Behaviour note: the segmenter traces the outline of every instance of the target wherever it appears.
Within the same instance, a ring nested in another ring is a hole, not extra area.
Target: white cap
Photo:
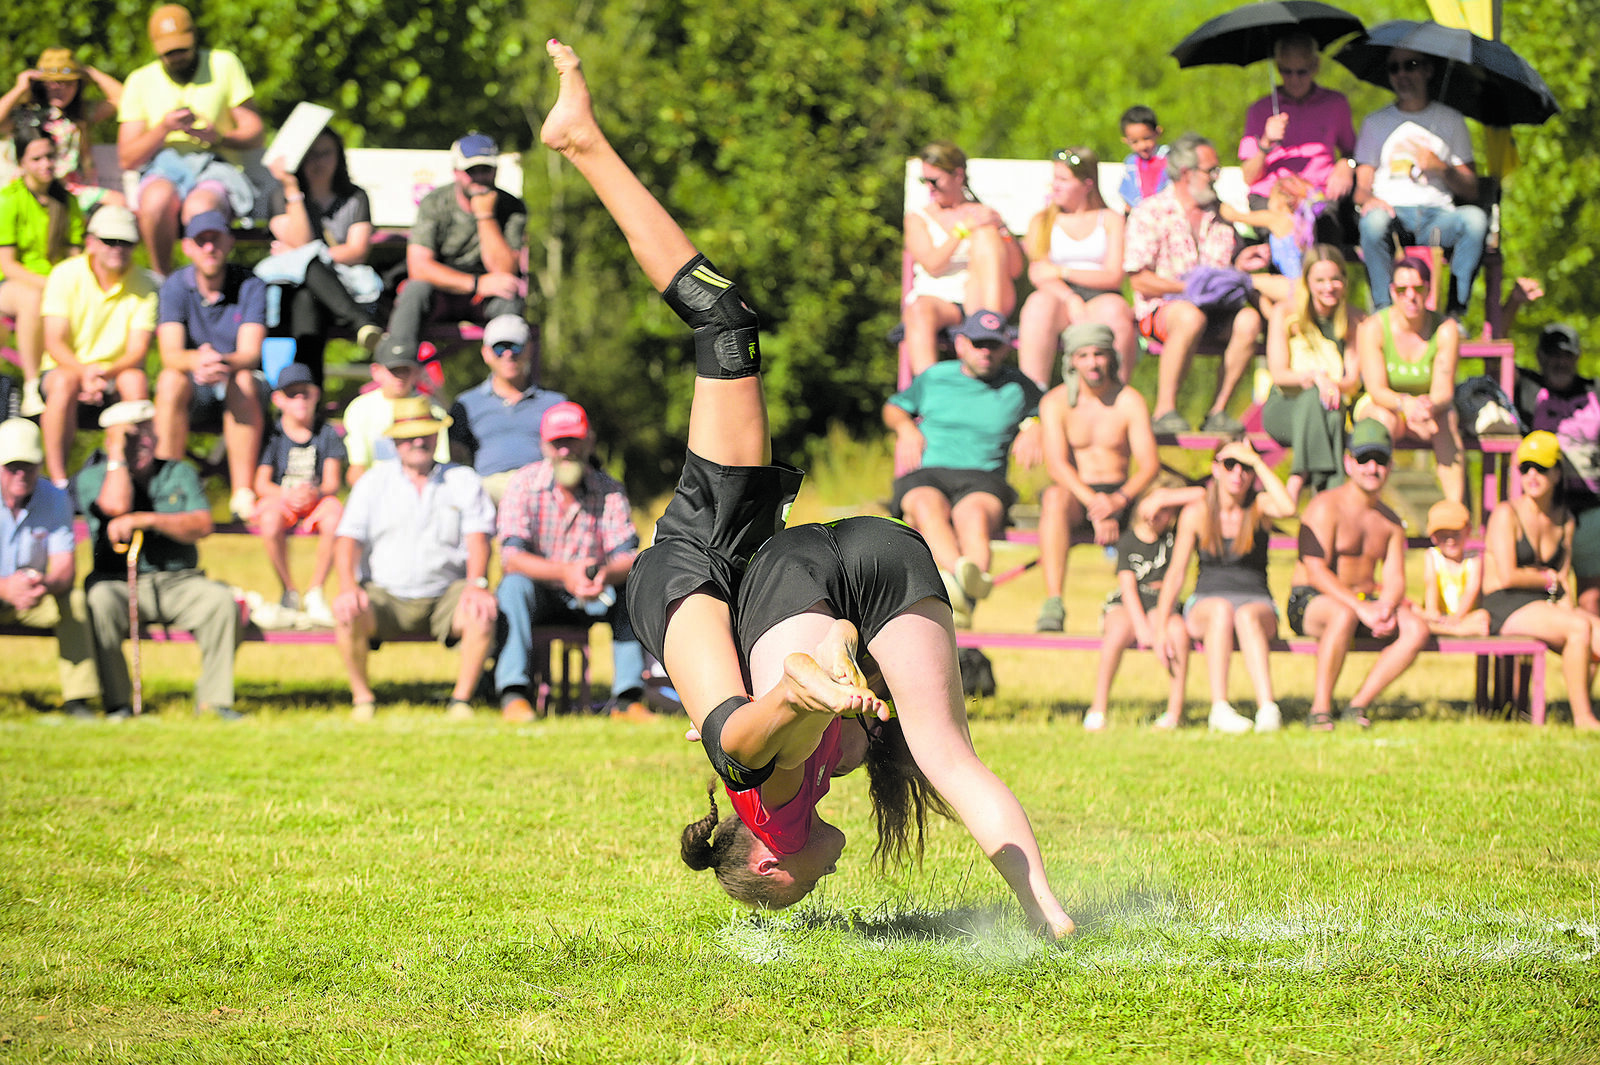
[[[153,420],[155,413],[155,404],[147,399],[121,401],[105,409],[101,414],[98,421],[101,428],[108,428],[121,425],[131,425]]]
[[[43,462],[42,439],[38,426],[28,419],[13,418],[0,423],[0,465],[21,462],[37,465]]]

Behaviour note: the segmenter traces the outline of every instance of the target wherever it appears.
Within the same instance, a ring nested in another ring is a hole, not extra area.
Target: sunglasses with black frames
[[[1534,472],[1544,475],[1548,475],[1552,468],[1530,460],[1525,460],[1518,465],[1519,473],[1525,475]]]
[[[1404,71],[1415,71],[1424,65],[1424,60],[1412,58],[1403,60],[1391,60],[1386,65],[1386,70],[1390,75]]]

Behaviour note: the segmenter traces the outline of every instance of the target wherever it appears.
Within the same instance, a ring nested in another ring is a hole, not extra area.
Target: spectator
[[[1442,499],[1430,508],[1427,518],[1427,533],[1432,542],[1424,557],[1424,603],[1422,615],[1436,635],[1483,636],[1488,634],[1488,614],[1479,605],[1483,574],[1482,555],[1467,550],[1467,538],[1471,525],[1470,511],[1463,503]]]
[[[1538,371],[1518,369],[1516,401],[1519,415],[1530,429],[1550,431],[1557,436],[1563,457],[1562,476],[1566,506],[1575,514],[1572,567],[1576,577],[1578,607],[1593,615],[1600,615],[1600,401],[1594,380],[1576,374],[1582,347],[1577,333],[1570,325],[1555,323],[1543,327],[1537,345]]]
[[[40,378],[43,343],[41,303],[47,276],[53,266],[79,251],[84,241],[84,218],[76,200],[54,175],[55,141],[37,126],[24,126],[12,138],[22,170],[17,178],[0,189],[0,313],[13,317],[19,363],[24,377],[22,413],[29,418],[43,412]]]
[[[1422,242],[1450,249],[1452,286],[1446,313],[1458,320],[1465,312],[1485,246],[1488,224],[1486,213],[1475,204],[1479,192],[1471,139],[1461,112],[1430,98],[1434,59],[1399,47],[1390,51],[1386,68],[1397,100],[1364,119],[1354,152],[1357,164],[1354,200],[1360,214],[1360,242],[1375,308],[1388,307],[1395,260],[1392,238],[1398,236],[1403,245]]]
[[[1130,212],[1144,200],[1167,188],[1170,178],[1166,160],[1168,148],[1158,142],[1163,131],[1153,110],[1147,106],[1136,105],[1127,109],[1120,118],[1123,142],[1131,151],[1124,161],[1125,174],[1118,191],[1125,206],[1125,212]]]
[[[255,491],[259,501],[255,515],[267,555],[281,584],[280,608],[289,612],[301,612],[312,625],[332,628],[334,620],[322,589],[332,565],[334,542],[343,509],[337,495],[342,483],[341,467],[347,453],[338,433],[328,424],[316,424],[320,392],[307,366],[296,363],[282,369],[272,398],[281,415],[274,433],[263,450],[256,473]],[[298,591],[288,564],[287,537],[296,526],[319,537],[311,579],[303,596]]]
[[[334,557],[339,589],[333,605],[336,641],[351,684],[354,721],[371,721],[376,704],[367,669],[368,651],[377,641],[426,632],[449,648],[460,644],[458,671],[446,712],[449,720],[470,720],[473,696],[494,636],[497,612],[487,575],[495,510],[471,468],[434,461],[439,432],[446,427],[424,397],[408,397],[395,402],[394,421],[384,433],[399,447],[399,461],[380,463],[352,489],[339,527]]]
[[[1522,439],[1515,456],[1521,479],[1522,494],[1492,509],[1485,532],[1484,608],[1488,614],[1490,634],[1534,636],[1559,652],[1575,728],[1585,730],[1600,729],[1592,707],[1593,658],[1600,654],[1600,631],[1593,616],[1563,602],[1571,572],[1575,521],[1559,495],[1561,450],[1555,434],[1537,429]]]
[[[327,336],[335,323],[354,333],[358,344],[371,355],[383,331],[371,313],[383,289],[381,277],[367,264],[373,230],[368,194],[350,179],[343,140],[333,129],[327,127],[313,140],[296,172],[288,172],[276,156],[268,166],[278,183],[269,193],[269,227],[273,235],[272,256],[256,267],[257,275],[270,282],[282,279],[293,283],[288,302],[288,329],[295,342],[295,360],[311,368],[313,381],[320,389],[323,379],[323,358]]]
[[[1024,303],[1019,319],[1019,367],[1043,390],[1047,390],[1062,331],[1077,322],[1099,322],[1112,329],[1123,382],[1129,380],[1139,349],[1131,309],[1122,296],[1124,216],[1107,208],[1098,188],[1098,158],[1086,148],[1064,148],[1055,152],[1050,200],[1045,208],[1032,218],[1025,243],[1029,261],[1028,276],[1035,289]]]
[[[181,5],[167,4],[153,10],[147,29],[157,60],[135,70],[127,79],[119,109],[118,158],[123,169],[139,172],[138,220],[155,270],[164,277],[173,270],[172,249],[182,223],[208,212],[223,212],[224,218],[250,215],[255,205],[255,191],[239,165],[242,152],[262,146],[264,127],[253,100],[254,87],[234,53],[199,46],[191,13]]]
[[[235,242],[220,211],[206,211],[188,219],[182,249],[192,263],[167,278],[160,290],[157,337],[162,366],[156,385],[158,455],[172,462],[185,457],[190,428],[213,431],[220,426],[227,452],[231,512],[240,520],[247,520],[255,509],[252,486],[264,429],[266,385],[261,367],[261,348],[265,335],[265,286],[247,267],[227,261]]]
[[[9,139],[21,125],[40,126],[56,143],[55,176],[69,189],[85,212],[100,203],[125,203],[121,192],[99,186],[88,129],[115,114],[122,95],[122,83],[94,67],[80,63],[67,48],[54,47],[42,50],[37,65],[20,73],[13,88],[0,98],[0,134]],[[0,160],[0,177],[9,182],[14,175],[17,161],[8,142],[4,147],[5,158]],[[85,76],[94,81],[106,98],[91,104],[84,98],[83,83]]]
[[[1235,734],[1252,730],[1271,731],[1281,728],[1281,712],[1273,697],[1268,648],[1277,628],[1277,611],[1267,583],[1268,543],[1272,520],[1294,516],[1295,505],[1271,469],[1243,439],[1224,444],[1216,453],[1204,498],[1187,505],[1180,515],[1173,552],[1150,628],[1159,660],[1171,670],[1178,661],[1175,643],[1168,634],[1168,621],[1176,607],[1191,557],[1198,554],[1198,573],[1194,590],[1182,609],[1189,638],[1202,640],[1207,662],[1211,704],[1208,720],[1210,729]],[[1228,673],[1236,635],[1259,703],[1254,721],[1236,711],[1228,700]]]
[[[1390,286],[1391,303],[1367,318],[1357,330],[1357,354],[1366,393],[1353,408],[1356,420],[1368,417],[1379,420],[1395,439],[1431,444],[1436,460],[1436,476],[1445,498],[1460,502],[1465,500],[1465,475],[1459,418],[1454,403],[1455,377],[1460,339],[1458,323],[1426,308],[1425,302],[1432,272],[1424,260],[1408,256],[1395,266]]]
[[[504,717],[512,722],[532,719],[530,656],[534,627],[543,623],[585,627],[603,618],[612,629],[613,675],[610,704],[612,716],[644,720],[653,716],[644,703],[644,651],[630,624],[624,587],[640,545],[624,487],[591,464],[594,440],[584,408],[568,400],[550,408],[543,417],[540,433],[544,458],[514,473],[497,516],[503,576],[495,597],[509,632],[495,664],[495,683]]]
[[[74,716],[91,716],[90,702],[100,696],[85,602],[73,589],[75,577],[75,547],[72,501],[65,491],[38,478],[43,455],[39,428],[25,419],[15,418],[0,423],[0,547],[0,621],[55,630],[64,711]]]
[[[1007,455],[1024,419],[1036,414],[1040,397],[1037,387],[1025,375],[1005,363],[1006,340],[1003,317],[996,311],[978,310],[964,321],[955,337],[956,361],[937,363],[886,402],[882,416],[887,427],[896,434],[896,466],[905,472],[896,479],[890,510],[895,517],[903,516],[927,541],[949,591],[958,627],[970,628],[973,605],[993,589],[988,572],[991,540],[1003,530],[1015,493],[1006,482]]]
[[[1334,729],[1333,692],[1352,640],[1361,634],[1389,641],[1340,715],[1340,722],[1369,728],[1368,707],[1413,662],[1430,635],[1427,623],[1406,601],[1405,532],[1398,516],[1378,499],[1389,476],[1393,442],[1383,424],[1366,418],[1354,426],[1347,445],[1344,483],[1315,495],[1303,515],[1299,539],[1299,554],[1286,611],[1291,631],[1318,639],[1317,663],[1308,727],[1321,732]]]
[[[1052,480],[1042,495],[1039,524],[1040,554],[1047,596],[1037,622],[1038,631],[1062,631],[1066,619],[1062,598],[1070,546],[1075,540],[1111,547],[1121,540],[1131,504],[1154,478],[1160,466],[1156,442],[1150,427],[1149,410],[1139,393],[1123,384],[1119,376],[1112,330],[1103,324],[1083,323],[1070,327],[1065,335],[1069,361],[1062,384],[1045,395],[1039,404],[1045,459]]]
[[[108,204],[98,208],[88,225],[87,252],[57,265],[49,275],[41,305],[44,339],[43,391],[46,405],[41,419],[47,474],[58,487],[67,484],[67,465],[78,424],[80,403],[102,408],[123,400],[146,399],[150,393],[145,368],[156,326],[158,297],[155,285],[148,272],[131,264],[139,238],[134,212],[121,205]]]
[[[928,188],[930,203],[908,211],[904,220],[905,244],[913,263],[913,282],[902,313],[912,375],[918,375],[937,361],[939,330],[959,325],[971,310],[990,308],[1006,319],[1016,306],[1015,279],[1021,272],[1025,261],[998,211],[979,202],[968,184],[965,153],[951,142],[941,141],[928,144],[920,155],[920,182]]]
[[[1269,319],[1267,337],[1267,367],[1274,384],[1262,408],[1262,427],[1277,443],[1291,449],[1291,472],[1285,484],[1290,497],[1298,501],[1302,486],[1309,483],[1314,493],[1342,482],[1346,408],[1360,389],[1361,376],[1354,338],[1363,316],[1350,307],[1346,294],[1345,260],[1336,247],[1317,244],[1306,258],[1301,277],[1291,299],[1276,304]]]
[[[197,542],[213,531],[210,509],[195,469],[185,462],[159,459],[155,451],[154,405],[148,400],[125,400],[106,409],[99,422],[106,429],[105,460],[95,460],[79,473],[76,483],[78,504],[87,517],[94,561],[85,583],[97,665],[106,704],[113,716],[127,716],[132,684],[120,646],[129,633],[128,569],[125,551],[137,532],[143,532],[143,547],[138,560],[138,610],[142,622],[156,622],[192,633],[202,655],[196,694],[197,711],[210,711],[227,721],[242,717],[234,708],[234,655],[239,639],[240,610],[229,587],[208,579],[198,567]]]
[[[494,186],[499,148],[490,136],[473,131],[452,144],[453,184],[431,190],[420,202],[406,252],[407,279],[400,290],[389,324],[390,336],[416,346],[425,318],[446,309],[453,319],[484,323],[503,314],[522,315],[526,291],[521,262],[527,227],[527,208],[519,198]]]
[[[1218,215],[1219,199],[1214,187],[1220,168],[1217,153],[1209,141],[1191,132],[1177,139],[1166,158],[1173,184],[1141,203],[1128,217],[1124,267],[1135,293],[1135,312],[1144,336],[1162,342],[1154,423],[1156,433],[1188,432],[1190,424],[1176,409],[1178,389],[1202,338],[1210,329],[1227,336],[1215,397],[1201,429],[1208,432],[1239,432],[1243,427],[1224,409],[1255,352],[1262,316],[1242,293],[1214,299],[1189,290],[1185,282],[1201,276],[1196,267],[1237,268],[1246,272],[1266,266],[1268,252],[1265,244],[1240,249],[1236,233]]]
[[[514,472],[544,457],[537,443],[544,414],[567,398],[563,394],[540,388],[540,356],[538,335],[520,315],[501,315],[485,327],[481,351],[490,375],[483,383],[463,393],[451,408],[449,440],[452,461],[474,466],[491,497],[498,505]]]
[[[1274,91],[1249,106],[1238,152],[1243,177],[1249,187],[1249,206],[1256,211],[1266,207],[1278,179],[1293,176],[1304,180],[1316,194],[1316,240],[1336,246],[1345,242],[1339,215],[1341,202],[1352,193],[1355,137],[1348,99],[1340,92],[1317,85],[1315,79],[1321,64],[1316,40],[1308,34],[1296,33],[1279,38],[1274,45],[1274,64],[1283,82]]]
[[[347,405],[343,421],[348,462],[347,483],[353,487],[369,467],[380,461],[399,458],[396,444],[385,433],[394,421],[394,405],[400,400],[418,395],[417,384],[423,372],[416,344],[386,336],[380,343],[369,373],[378,388],[361,394]],[[450,462],[449,441],[441,437],[434,457],[441,465]],[[434,408],[436,418],[446,421],[443,410]]]
[[[1175,541],[1174,524],[1182,508],[1205,495],[1202,488],[1185,486],[1174,475],[1164,475],[1176,483],[1149,487],[1132,508],[1132,518],[1117,543],[1117,587],[1107,598],[1101,613],[1102,640],[1094,694],[1083,721],[1085,730],[1098,731],[1106,726],[1111,687],[1125,651],[1136,644],[1153,648],[1156,643],[1150,620],[1157,604]],[[1185,700],[1190,639],[1183,618],[1172,616],[1167,619],[1170,681],[1167,711],[1153,722],[1153,728],[1169,730],[1181,727]]]

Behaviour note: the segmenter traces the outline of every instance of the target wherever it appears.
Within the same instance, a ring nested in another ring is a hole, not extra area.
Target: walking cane
[[[132,644],[132,713],[136,716],[142,715],[142,670],[137,579],[139,555],[142,549],[143,530],[135,530],[128,544],[115,544],[115,551],[127,554],[127,581],[129,604],[130,637]]]

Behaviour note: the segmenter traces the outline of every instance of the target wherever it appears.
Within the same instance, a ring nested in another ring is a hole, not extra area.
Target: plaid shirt
[[[497,536],[502,540],[503,551],[522,550],[556,562],[583,560],[607,561],[615,555],[637,548],[639,541],[631,520],[630,505],[622,484],[604,473],[590,467],[575,492],[577,501],[564,509],[554,478],[554,466],[546,459],[523,467],[511,478],[498,509]]]
[[[1169,187],[1141,202],[1130,214],[1125,233],[1124,270],[1129,276],[1148,269],[1164,279],[1180,281],[1197,265],[1231,266],[1237,250],[1237,236],[1232,226],[1222,220],[1214,209],[1201,215],[1198,234],[1191,230],[1185,209],[1178,201],[1173,187]],[[1145,297],[1135,292],[1134,313],[1141,319],[1152,313],[1164,300],[1160,297]]]

